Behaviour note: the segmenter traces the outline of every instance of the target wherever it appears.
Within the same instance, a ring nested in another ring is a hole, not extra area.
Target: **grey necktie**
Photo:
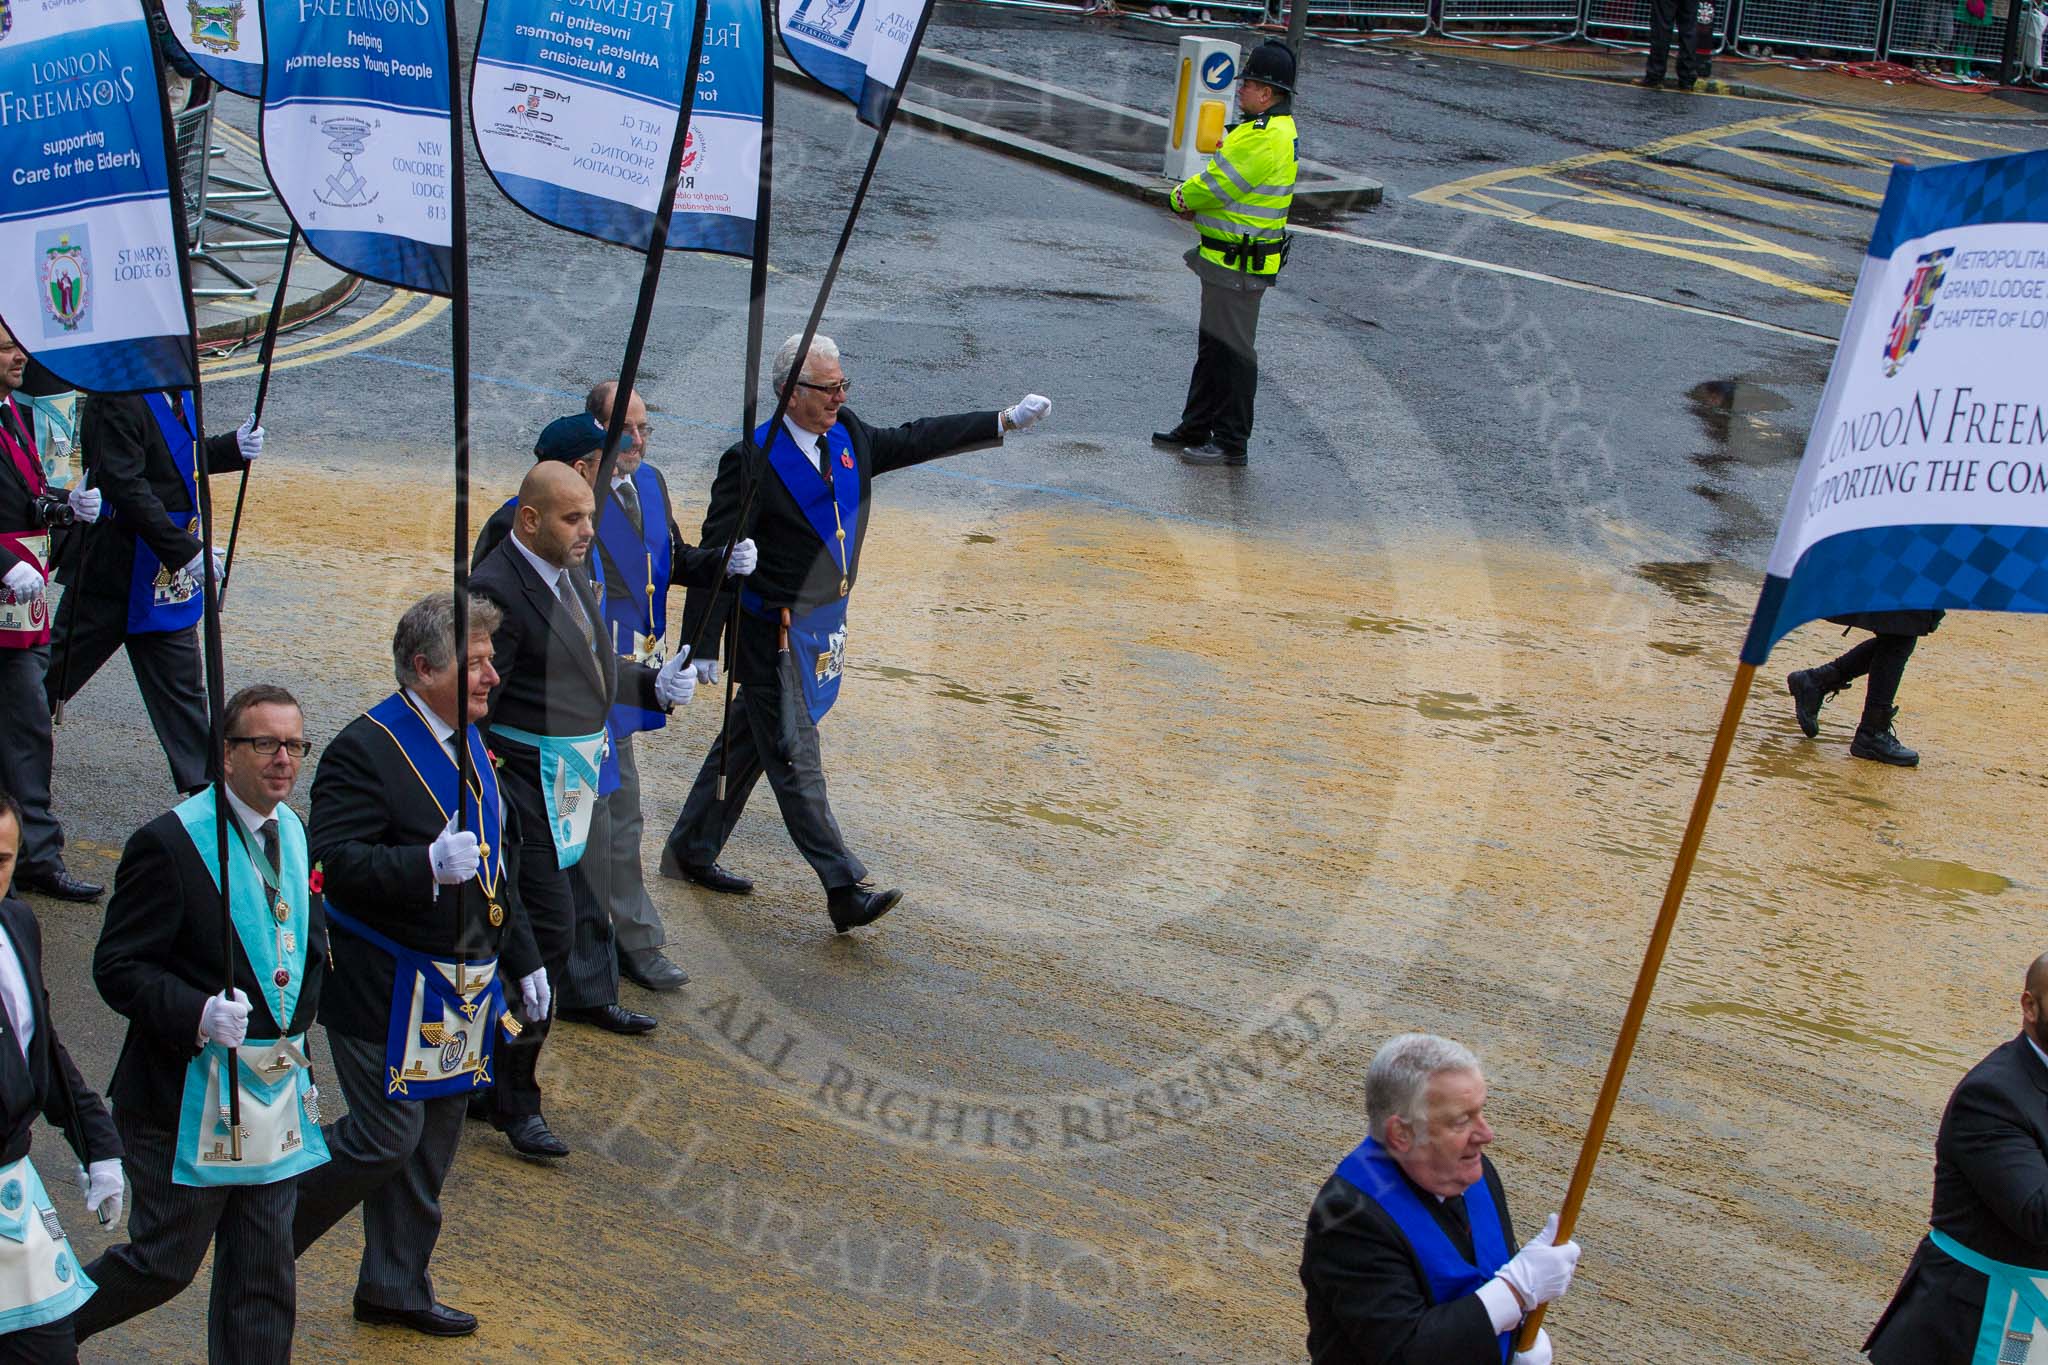
[[[278,821],[274,818],[265,820],[259,828],[259,836],[262,841],[264,852],[273,872],[281,868]]]
[[[587,644],[595,652],[595,637],[593,624],[584,609],[569,571],[563,570],[557,581],[557,592],[576,624]]]
[[[644,534],[642,512],[634,483],[629,479],[617,486],[615,492],[621,507],[635,532]]]

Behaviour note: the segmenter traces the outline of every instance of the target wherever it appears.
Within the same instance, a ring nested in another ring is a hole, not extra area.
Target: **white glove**
[[[545,969],[541,967],[520,980],[519,987],[522,1005],[530,1021],[537,1022],[547,1017],[551,1003],[551,991]]]
[[[701,685],[715,685],[719,678],[719,660],[709,659],[695,663],[693,667],[697,683]]]
[[[742,539],[735,544],[730,555],[727,568],[727,576],[736,577],[749,575],[757,568],[759,559],[757,546],[752,539]]]
[[[461,885],[476,875],[480,865],[479,840],[475,833],[467,830],[457,831],[451,824],[429,845],[430,862],[435,882],[441,885]]]
[[[32,603],[44,600],[47,586],[42,575],[29,563],[22,561],[9,568],[4,575],[4,584],[15,602]]]
[[[256,419],[253,413],[236,431],[236,439],[239,451],[245,460],[253,461],[260,456],[265,442],[265,429],[256,423]]]
[[[1515,1289],[1530,1307],[1548,1303],[1563,1294],[1569,1286],[1581,1253],[1577,1242],[1554,1244],[1559,1218],[1554,1212],[1540,1233],[1523,1247],[1498,1273],[1498,1277]]]
[[[1535,1342],[1531,1348],[1525,1351],[1516,1352],[1512,1358],[1511,1365],[1552,1365],[1553,1357],[1552,1347],[1546,1331],[1539,1327]]]
[[[686,645],[677,657],[667,662],[658,673],[655,684],[656,697],[666,707],[688,704],[693,697],[698,680],[695,670],[686,664],[691,650]]]
[[[78,520],[88,523],[96,522],[101,514],[104,495],[98,489],[75,486],[68,493],[67,501]]]
[[[1017,430],[1028,430],[1050,413],[1051,399],[1037,394],[1028,394],[1003,414],[1008,427]]]
[[[204,582],[204,557],[207,552],[203,550],[197,554],[184,566],[182,571],[196,580]],[[214,575],[217,584],[226,576],[227,561],[224,552],[216,548],[212,551]]]
[[[225,993],[209,998],[203,1008],[200,1028],[201,1040],[215,1042],[230,1047],[238,1047],[245,1041],[251,1005],[246,994],[238,988],[230,994]]]
[[[85,1191],[85,1204],[88,1212],[96,1213],[102,1226],[109,1226],[118,1222],[122,1211],[124,1178],[122,1162],[118,1159],[104,1159],[90,1163]]]

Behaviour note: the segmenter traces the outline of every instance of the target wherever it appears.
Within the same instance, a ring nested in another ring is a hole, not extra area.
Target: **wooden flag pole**
[[[1757,666],[1744,661],[1737,668],[1639,973],[1559,1216],[1557,1242],[1569,1241],[1590,1182],[1698,853]],[[1541,1304],[1525,1320],[1516,1337],[1515,1350],[1531,1349],[1545,1313]]]

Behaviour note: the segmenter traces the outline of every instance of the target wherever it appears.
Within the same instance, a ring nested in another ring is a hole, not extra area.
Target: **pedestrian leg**
[[[198,632],[195,628],[179,631],[136,634],[126,640],[130,664],[157,735],[168,760],[173,784],[181,792],[191,793],[208,783],[213,767],[208,754],[210,724]]]

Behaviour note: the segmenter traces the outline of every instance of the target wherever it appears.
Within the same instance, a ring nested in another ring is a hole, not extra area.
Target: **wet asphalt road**
[[[908,127],[896,133],[827,318],[869,421],[1054,396],[1045,431],[885,482],[864,595],[875,633],[830,741],[833,788],[858,844],[914,897],[881,934],[832,942],[764,797],[733,845],[763,893],[740,906],[655,885],[693,988],[656,1002],[664,1031],[637,1045],[571,1032],[554,1114],[578,1157],[538,1174],[476,1136],[459,1162],[449,1237],[498,1247],[488,1263],[445,1256],[444,1293],[487,1317],[480,1359],[1288,1358],[1298,1340],[1290,1247],[1305,1199],[1356,1122],[1356,1076],[1376,1037],[1412,1024],[1490,1039],[1531,1200],[1556,1197],[1612,1021],[1582,1006],[1625,985],[1656,876],[1832,350],[1821,342],[1657,306],[1660,300],[1831,336],[1869,224],[1883,153],[1908,145],[2048,146],[2040,126],[1819,118],[1798,106],[1657,94],[1441,58],[1315,48],[1300,110],[1308,154],[1385,180],[1387,204],[1333,228],[1639,298],[1305,237],[1264,310],[1259,428],[1247,471],[1188,471],[1144,442],[1178,414],[1197,303],[1181,225],[1154,209]],[[2021,763],[1978,791],[1952,776],[1942,799],[1993,808],[1969,847],[1946,848],[1897,795],[1768,733],[1746,762],[1754,809],[1704,889],[1816,917],[1854,891],[1908,906],[1898,925],[1818,919],[1809,939],[1679,952],[1673,991],[1698,1010],[1644,1057],[1642,1132],[1622,1134],[1598,1220],[1670,1230],[1608,1239],[1570,1358],[1780,1360],[1842,1348],[1800,1325],[1875,1307],[1924,1202],[1924,1118],[2000,1012],[1945,996],[1889,1003],[1907,1017],[1820,1022],[1866,1044],[1845,1083],[1756,961],[1786,965],[1801,991],[1852,948],[1941,953],[1968,888],[1853,882],[1820,867],[1899,855],[1996,866],[2032,910],[2048,871],[1999,840],[2045,779]],[[446,565],[446,316],[279,375],[229,617],[231,677],[278,676],[301,692],[321,740],[380,692],[387,625]],[[623,252],[537,227],[471,166],[477,520],[517,484],[535,432],[616,364],[636,273]],[[745,266],[672,256],[640,381],[686,532],[738,418]],[[799,327],[869,138],[840,106],[783,83],[769,341]],[[82,871],[108,873],[121,838],[168,800],[159,756],[117,660],[59,731],[60,803]],[[949,6],[928,44],[1133,106],[1165,111],[1170,48],[1150,35]],[[1601,200],[1557,231],[1425,197],[1457,181],[1712,133],[1714,139],[1522,184]],[[325,1246],[303,1264],[302,1356],[426,1358],[410,1343],[345,1322],[353,1242]],[[68,1034],[90,1077],[109,1071],[119,1031],[84,984],[94,916],[43,905]],[[1774,261],[1807,292],[1628,245],[1650,219],[1666,237],[1718,224],[1770,244],[1718,259]],[[716,718],[701,704],[661,740],[649,777],[650,830],[665,828]],[[1805,1144],[1781,1139],[1806,1085],[1816,1134],[1872,1145],[1856,1178],[1816,1194]],[[1176,1079],[1223,1117],[1133,1139],[1133,1095]],[[204,1304],[192,1294],[106,1347],[188,1359]],[[2010,684],[2038,686],[2038,656],[2003,632],[1976,639]],[[1821,849],[1789,872],[1759,851],[1773,828],[1820,825]],[[244,376],[208,387],[217,428],[253,391]],[[1780,1292],[1786,1309],[1727,1324],[1723,1304]],[[374,288],[302,341],[370,316],[388,297]],[[548,1293],[521,1290],[507,1263],[550,1276]],[[1989,736],[1944,735],[1982,763]]]

